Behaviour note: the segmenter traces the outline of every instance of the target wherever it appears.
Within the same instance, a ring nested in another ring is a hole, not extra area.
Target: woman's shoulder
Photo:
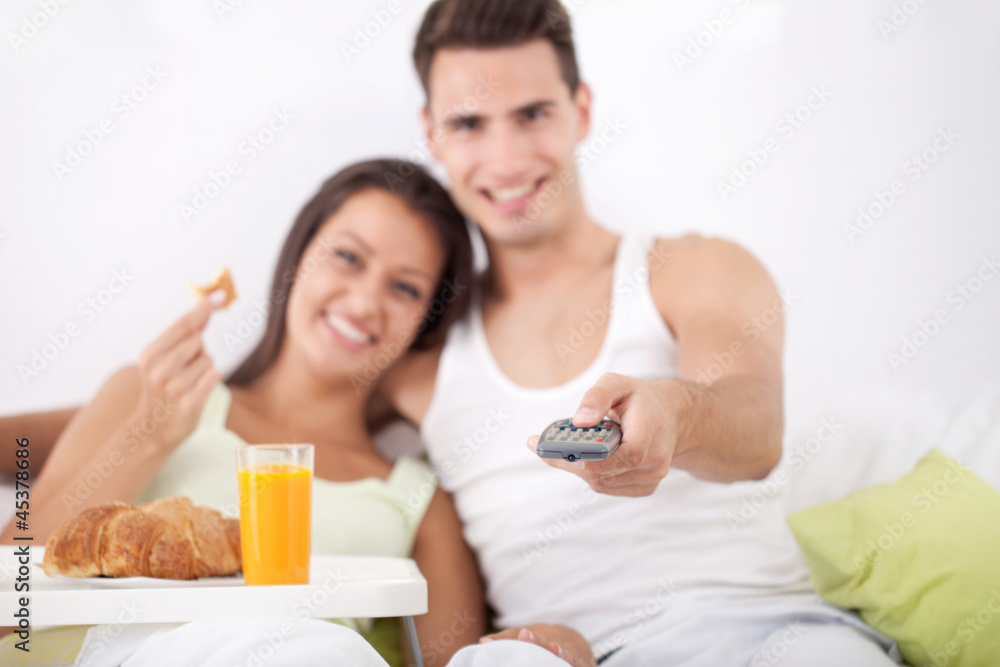
[[[392,471],[389,478],[390,483],[408,489],[429,484],[432,489],[437,486],[438,480],[433,468],[424,460],[407,455],[400,455],[393,464]]]

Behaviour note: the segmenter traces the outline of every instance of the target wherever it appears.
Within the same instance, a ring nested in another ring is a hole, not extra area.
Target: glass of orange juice
[[[309,584],[311,516],[311,495],[314,458],[314,447],[310,444],[285,445],[247,445],[237,447],[237,463],[240,506],[240,530],[244,580],[247,585]]]

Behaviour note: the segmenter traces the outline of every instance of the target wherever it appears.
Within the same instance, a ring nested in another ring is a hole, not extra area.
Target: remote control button
[[[598,442],[603,442],[604,440],[604,438],[602,437],[597,437],[596,440]]]

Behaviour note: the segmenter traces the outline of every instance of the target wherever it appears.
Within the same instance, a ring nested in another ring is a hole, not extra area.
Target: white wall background
[[[590,206],[608,227],[673,235],[692,230],[736,239],[754,251],[793,295],[786,354],[788,404],[792,410],[857,391],[933,392],[950,401],[975,393],[1000,377],[1000,275],[959,310],[947,295],[975,275],[984,257],[1000,257],[1000,5],[989,0],[692,1],[576,0],[570,2],[583,74],[596,93],[596,129],[615,119],[627,128],[590,163],[584,175]],[[346,59],[341,48],[389,1],[247,0],[221,14],[222,0],[87,0],[62,5],[34,34],[23,21],[42,23],[40,0],[5,0],[0,15],[0,342],[0,415],[84,402],[114,368],[134,361],[141,349],[193,302],[184,280],[206,281],[222,264],[231,268],[242,299],[211,323],[206,342],[221,369],[230,369],[252,344],[225,344],[267,289],[279,245],[299,208],[323,179],[350,161],[382,154],[427,158],[418,148],[421,94],[408,56],[425,1],[401,0],[402,11],[355,58]],[[907,191],[853,244],[842,229],[894,179],[903,179]],[[736,194],[723,201],[716,184],[770,136],[780,147]],[[939,308],[950,318],[910,362],[894,371],[886,357]],[[242,171],[187,225],[179,211],[231,159]],[[907,159],[931,146],[938,129],[950,127],[960,138],[915,182],[902,172]],[[114,128],[70,174],[57,175],[52,166],[107,117]],[[833,96],[788,139],[775,124],[807,100],[813,86],[824,86]],[[247,136],[265,128],[276,107],[295,117],[252,161],[238,149]],[[732,20],[691,63],[679,69],[674,57],[726,8]],[[135,277],[91,320],[78,309],[122,270]],[[57,333],[76,323],[78,331],[34,377],[19,374]],[[142,82],[148,67],[166,74],[125,117],[118,98]],[[896,31],[883,36],[878,21],[890,21],[895,6],[915,12]]]

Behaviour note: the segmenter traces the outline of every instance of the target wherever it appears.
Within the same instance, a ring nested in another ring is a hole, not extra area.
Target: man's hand
[[[574,426],[593,427],[606,415],[622,426],[622,443],[607,460],[570,463],[557,459],[543,459],[548,465],[577,474],[599,493],[623,496],[647,496],[652,494],[670,469],[678,442],[679,413],[685,402],[683,398],[686,387],[674,381],[646,382],[607,372],[584,396],[573,419]],[[528,440],[528,448],[535,452],[538,439],[537,434]]]
[[[567,626],[542,624],[533,625],[510,629],[480,638],[480,643],[502,639],[518,640],[536,644],[548,650],[574,667],[596,667],[596,661],[589,645],[582,635]]]

